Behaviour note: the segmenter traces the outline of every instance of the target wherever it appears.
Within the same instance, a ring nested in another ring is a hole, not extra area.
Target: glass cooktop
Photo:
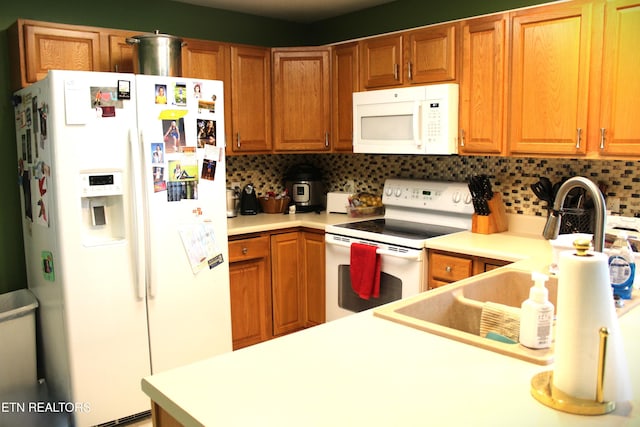
[[[392,236],[411,239],[425,239],[453,233],[463,231],[463,229],[433,224],[428,224],[392,219],[380,218],[376,219],[336,225],[336,227]]]

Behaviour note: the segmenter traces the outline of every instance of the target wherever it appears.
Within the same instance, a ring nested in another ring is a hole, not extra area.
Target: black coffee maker
[[[242,191],[240,198],[240,215],[254,215],[258,213],[259,209],[259,205],[256,194],[253,184],[247,184]]]

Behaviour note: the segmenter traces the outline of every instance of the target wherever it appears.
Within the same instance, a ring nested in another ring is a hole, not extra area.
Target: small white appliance
[[[51,71],[45,79],[17,92],[14,96],[23,233],[28,285],[39,301],[39,356],[51,399],[74,406],[67,414],[72,426],[112,425],[149,415],[149,400],[139,387],[143,377],[232,350],[226,217],[225,188],[223,82],[143,75],[66,71]],[[203,130],[214,129],[205,139]]]
[[[349,204],[349,199],[350,193],[346,192],[327,192],[327,212],[332,213],[347,213],[347,207]]]
[[[474,211],[467,183],[398,179],[386,179],[383,191],[384,217],[349,223],[327,226],[325,235],[326,251],[326,321],[333,320],[396,300],[408,297],[426,290],[427,259],[425,245],[427,240],[434,237],[471,229],[471,218]],[[380,298],[361,299],[352,289],[350,275],[351,243],[362,243],[377,246],[377,252],[381,257]]]
[[[458,115],[458,84],[451,83],[358,92],[353,94],[353,149],[355,153],[412,154],[436,154],[445,155],[457,153]]]

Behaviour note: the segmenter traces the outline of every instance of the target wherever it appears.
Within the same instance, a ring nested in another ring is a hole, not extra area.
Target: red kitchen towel
[[[380,256],[376,253],[377,247],[372,245],[356,243],[352,243],[350,251],[350,274],[352,289],[358,294],[360,298],[367,300],[372,296],[378,299],[380,288]]]

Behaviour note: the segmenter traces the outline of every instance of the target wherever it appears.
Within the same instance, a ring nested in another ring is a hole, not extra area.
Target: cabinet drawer
[[[432,278],[451,282],[463,279],[472,276],[473,259],[457,257],[436,253],[432,253],[430,259],[430,269]]]
[[[233,241],[229,241],[229,261],[230,263],[264,257],[268,257],[269,253],[269,247],[270,245],[268,236],[261,237],[258,237]]]

